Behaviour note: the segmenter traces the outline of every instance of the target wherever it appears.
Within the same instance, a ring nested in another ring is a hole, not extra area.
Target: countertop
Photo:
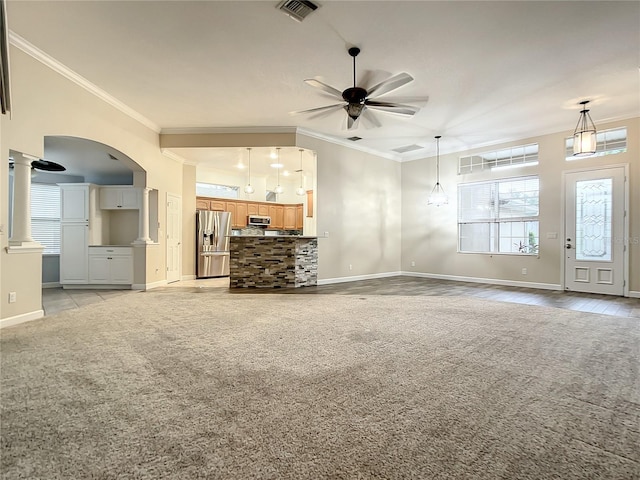
[[[234,238],[273,238],[273,239],[282,238],[314,239],[321,238],[317,236],[291,235],[229,235],[228,237],[233,239]]]

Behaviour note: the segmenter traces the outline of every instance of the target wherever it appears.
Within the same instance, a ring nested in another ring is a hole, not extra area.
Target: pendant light
[[[248,194],[253,194],[255,190],[254,189],[250,182],[251,182],[251,148],[247,148],[248,154],[248,182],[246,186],[244,188],[244,192]]]
[[[301,196],[305,195],[305,191],[303,187],[303,171],[302,167],[303,155],[304,150],[303,149],[299,149],[300,155],[300,171],[299,169],[300,175],[300,185],[296,190],[296,195]]]
[[[280,179],[279,181],[280,174],[280,170],[281,166],[277,167],[277,185],[274,191],[277,194],[282,194],[284,190],[283,189],[280,184]],[[280,164],[280,147],[276,148],[277,160],[277,164],[281,165]]]
[[[585,106],[590,102],[587,100],[580,102],[582,108],[579,119],[574,132],[573,156],[586,156],[595,154],[597,145],[596,136],[596,128],[588,112],[590,111]]]
[[[435,136],[437,148],[436,166],[437,180],[435,185],[428,199],[428,204],[438,206],[448,204],[448,198],[444,190],[439,181],[439,141],[441,137],[440,135]]]

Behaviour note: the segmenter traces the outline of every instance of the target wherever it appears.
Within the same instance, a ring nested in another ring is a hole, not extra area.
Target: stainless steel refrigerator
[[[231,214],[227,212],[197,210],[196,215],[197,268],[196,277],[199,278],[229,276],[229,261],[230,257],[229,246],[229,235],[231,235]]]

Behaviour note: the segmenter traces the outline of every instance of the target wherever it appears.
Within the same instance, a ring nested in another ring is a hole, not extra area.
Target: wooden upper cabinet
[[[201,198],[197,198],[196,201],[196,209],[201,210],[209,210],[210,208],[210,200],[203,199]]]
[[[313,190],[309,190],[305,193],[307,193],[307,209],[306,216],[309,217],[313,217]]]
[[[296,215],[295,228],[298,230],[302,230],[304,225],[304,217],[303,219],[304,212],[304,208],[303,204],[300,204],[296,206]]]
[[[235,226],[236,222],[237,212],[236,206],[236,202],[232,201],[227,201],[226,200],[225,205],[224,211],[229,212],[231,215],[231,222],[232,226]]]
[[[284,215],[283,228],[285,229],[292,230],[296,229],[296,225],[297,209],[295,205],[284,205]]]
[[[247,215],[259,215],[259,211],[258,206],[260,206],[256,203],[247,203]]]
[[[271,218],[271,228],[282,229],[284,228],[284,205],[268,205],[268,209],[269,213],[268,214]]]
[[[226,202],[219,200],[211,200],[210,203],[210,208],[211,210],[220,211],[226,211]]]
[[[270,205],[266,204],[258,204],[258,215],[262,215],[265,216],[269,215],[270,209]]]
[[[244,202],[237,202],[235,206],[236,208],[236,214],[232,218],[232,222],[233,226],[239,228],[243,228],[247,226],[248,204]]]

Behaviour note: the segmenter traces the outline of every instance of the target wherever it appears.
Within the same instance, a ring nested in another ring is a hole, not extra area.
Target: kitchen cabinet
[[[259,215],[259,213],[258,204],[256,203],[250,202],[248,203],[247,204],[247,215]]]
[[[275,229],[284,229],[284,205],[268,205],[268,214],[271,218],[270,228]]]
[[[88,248],[88,275],[90,284],[133,284],[133,261],[132,250],[130,247],[110,246],[94,246]]]
[[[298,230],[302,230],[304,226],[304,208],[303,204],[300,204],[296,206],[296,215],[295,228]]]
[[[243,228],[247,226],[248,206],[247,202],[236,202],[236,215],[232,217],[232,223],[234,228]]]
[[[225,201],[225,206],[224,211],[229,212],[231,215],[231,223],[232,227],[235,226],[236,220],[237,215],[236,202],[232,202],[228,201],[226,203]]]
[[[205,199],[200,198],[196,198],[196,209],[199,210],[210,210],[210,201]]]
[[[294,205],[284,205],[284,213],[283,228],[287,230],[292,230],[296,229],[297,207]]]
[[[61,192],[61,222],[89,222],[89,208],[90,184],[60,184]]]
[[[88,222],[75,222],[73,223],[61,223],[60,277],[60,284],[86,284],[88,281],[88,266],[87,259],[89,239],[89,227]]]
[[[137,188],[129,186],[104,186],[100,188],[100,209],[106,210],[115,209],[140,209],[140,190]]]
[[[216,200],[211,200],[210,203],[210,210],[219,211],[225,211],[226,205],[227,202]]]
[[[270,205],[266,204],[259,203],[258,206],[258,215],[267,216],[269,215],[270,207]]]

